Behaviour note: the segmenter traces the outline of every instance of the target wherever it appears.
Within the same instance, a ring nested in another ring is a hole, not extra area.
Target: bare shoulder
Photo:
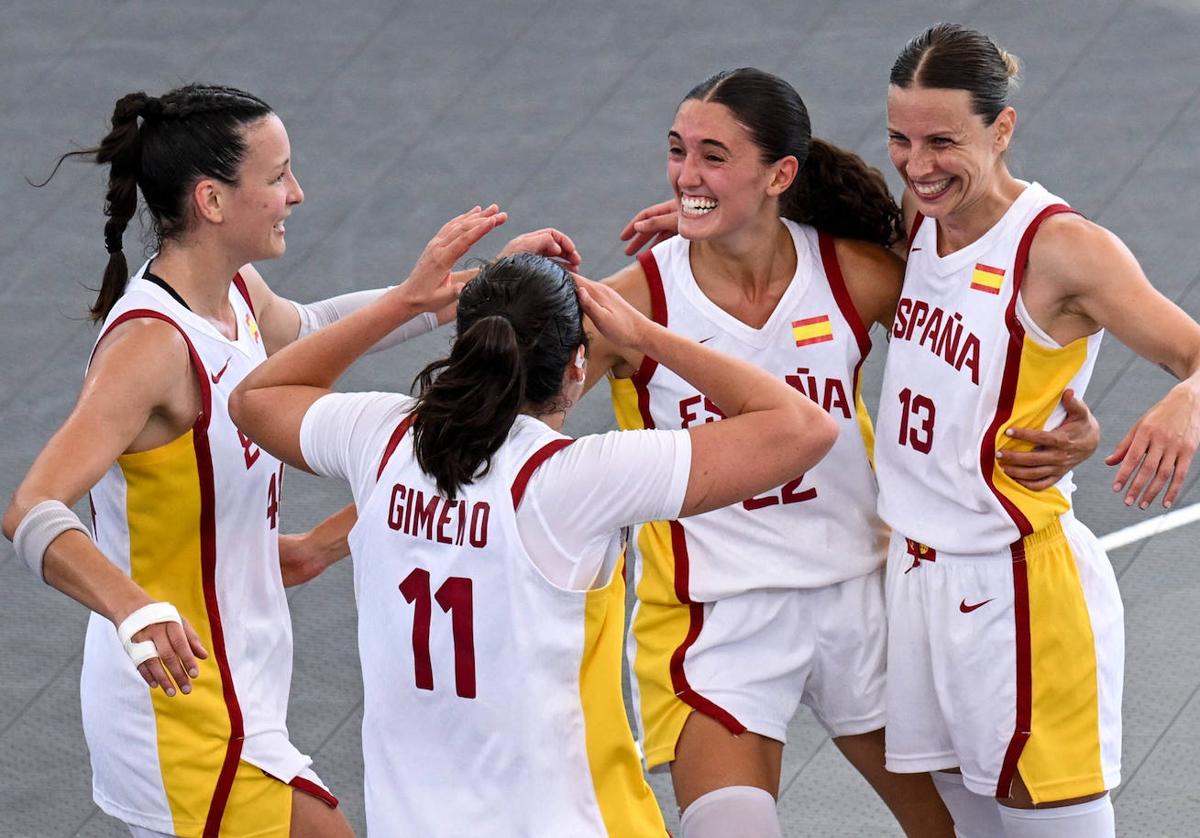
[[[136,317],[119,324],[105,333],[96,348],[89,367],[89,377],[95,372],[99,374],[152,373],[157,370],[186,371],[190,363],[190,353],[187,341],[176,327],[156,317]]]
[[[252,264],[248,263],[239,268],[238,273],[244,281],[256,311],[261,311],[275,296],[260,273]]]
[[[111,405],[115,411],[143,417],[149,410],[169,418],[173,425],[186,426],[191,421],[198,406],[198,391],[187,341],[173,325],[155,318],[135,318],[119,325],[105,334],[94,354],[85,379],[81,402]]]
[[[1028,277],[1039,285],[1052,284],[1058,297],[1070,297],[1084,295],[1106,282],[1120,282],[1129,270],[1141,273],[1132,254],[1120,239],[1110,231],[1078,214],[1063,212],[1046,218],[1034,237],[1029,250]]]
[[[878,322],[887,325],[891,323],[904,278],[905,262],[892,251],[873,243],[857,240],[835,238],[835,252],[851,299],[861,319],[867,324]]]
[[[635,261],[611,276],[603,280],[605,284],[613,288],[625,300],[647,318],[651,316],[651,296],[649,286],[645,272],[640,262]]]

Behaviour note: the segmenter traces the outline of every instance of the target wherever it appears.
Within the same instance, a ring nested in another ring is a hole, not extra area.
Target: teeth
[[[950,181],[950,177],[933,183],[926,184],[912,183],[913,188],[916,193],[923,196],[930,196],[938,194],[946,189]]]
[[[681,207],[686,214],[695,215],[701,215],[706,214],[716,208],[717,202],[712,198],[693,196],[681,196]]]

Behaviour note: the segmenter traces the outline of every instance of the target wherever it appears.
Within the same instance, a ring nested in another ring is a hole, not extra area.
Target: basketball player
[[[633,221],[651,233],[680,231],[681,237],[662,240],[612,281],[614,288],[672,330],[752,360],[821,404],[841,425],[839,440],[826,460],[773,491],[698,518],[643,526],[639,532],[638,603],[632,626],[631,650],[647,764],[670,763],[685,838],[731,834],[735,824],[754,823],[758,835],[780,835],[775,807],[785,730],[800,700],[809,705],[841,750],[883,798],[909,836],[950,835],[950,820],[927,776],[897,776],[884,771],[884,679],[886,642],[882,571],[887,534],[875,511],[875,486],[870,461],[871,425],[859,396],[859,370],[870,345],[866,327],[875,322],[891,324],[904,267],[886,248],[896,239],[899,214],[882,178],[855,156],[812,138],[805,106],[789,84],[762,71],[745,68],[711,77],[684,98],[669,134],[668,172],[676,201],[644,211]],[[686,384],[643,357],[595,341],[592,377],[611,369],[615,408],[622,427],[687,427],[721,418]],[[1079,460],[1094,451],[1097,435],[1085,412],[1062,436]],[[1066,470],[1039,462],[1040,480]],[[1073,433],[1090,438],[1076,449]]]
[[[1091,374],[1103,328],[1182,380],[1132,427],[1106,462],[1120,465],[1115,485],[1144,510],[1164,487],[1164,507],[1176,500],[1200,437],[1200,326],[1152,287],[1137,262],[1115,235],[1082,217],[1039,184],[1016,180],[1005,165],[1018,117],[1008,102],[1017,62],[979,31],[940,23],[908,42],[892,68],[888,96],[889,153],[905,184],[904,211],[911,232],[903,291],[893,324],[881,398],[877,455],[881,516],[893,529],[888,557],[889,655],[887,761],[892,771],[934,772],[962,836],[1101,838],[1116,834],[1108,791],[1120,781],[1120,712],[1124,643],[1121,599],[1111,566],[1093,535],[1072,516],[1070,475],[1051,487],[1032,492],[996,468],[997,457],[1021,447],[1006,434],[1011,425],[1053,426],[1066,388],[1082,393]]]
[[[234,386],[272,351],[383,294],[364,291],[303,306],[275,297],[249,262],[283,254],[286,218],[304,196],[291,171],[288,137],[280,120],[261,99],[233,88],[189,85],[157,98],[134,92],[116,102],[111,131],[90,155],[110,168],[105,245],[111,256],[92,316],[104,321],[77,405],[31,467],[4,517],[4,531],[34,573],[93,610],[85,646],[81,687],[84,730],[92,757],[94,800],[105,812],[128,823],[133,835],[336,836],[350,833],[341,811],[289,738],[285,720],[291,672],[291,631],[276,542],[282,464],[235,429],[225,403]],[[129,280],[121,241],[141,189],[160,245],[158,254]],[[430,329],[439,318],[432,312],[383,338],[382,346]],[[95,543],[69,508],[91,489]],[[535,248],[554,238],[541,230],[518,245]]]
[[[388,393],[329,394],[331,385],[362,352],[401,322],[444,305],[455,291],[448,268],[488,227],[475,211],[450,221],[430,244],[409,280],[368,308],[293,345],[252,372],[231,399],[232,414],[245,433],[293,465],[350,481],[359,518],[349,539],[353,550],[364,690],[363,744],[369,830],[385,835],[486,834],[534,836],[642,836],[666,833],[657,804],[644,780],[624,714],[620,685],[624,601],[621,528],[641,521],[699,514],[759,492],[813,466],[838,433],[830,416],[772,375],[655,325],[604,286],[577,280],[552,261],[528,253],[490,263],[462,289],[452,354],[422,371],[418,398]],[[560,432],[566,414],[582,392],[587,366],[583,309],[610,343],[651,355],[698,390],[730,419],[681,431],[614,432],[572,441]]]

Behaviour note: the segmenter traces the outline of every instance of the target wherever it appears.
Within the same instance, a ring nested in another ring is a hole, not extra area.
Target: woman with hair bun
[[[1182,487],[1200,438],[1200,325],[1155,289],[1117,236],[1082,217],[1043,186],[1013,178],[1006,161],[1018,119],[1009,101],[1018,63],[983,33],[955,24],[937,24],[907,43],[892,68],[887,102],[890,158],[903,180],[908,250],[903,292],[896,311],[882,389],[877,454],[881,516],[893,528],[888,561],[889,658],[887,760],[892,771],[932,772],[962,836],[1101,838],[1116,834],[1109,792],[1120,780],[1121,704],[1124,646],[1122,603],[1112,568],[1095,537],[1073,517],[1070,476],[1033,490],[996,468],[1026,447],[1009,435],[1011,425],[1044,427],[1058,421],[1070,392],[1083,394],[1105,328],[1133,350],[1172,372],[1181,381],[1136,422],[1105,462],[1119,467],[1113,488],[1145,510],[1164,488],[1163,505],[1170,508]],[[959,352],[936,349],[952,341]]]
[[[133,835],[345,836],[350,830],[332,797],[288,737],[286,713],[291,676],[292,640],[277,530],[283,465],[233,426],[226,401],[234,386],[273,351],[382,295],[382,290],[357,292],[302,306],[274,295],[250,262],[284,254],[286,219],[304,197],[292,171],[288,132],[264,100],[236,88],[192,84],[158,97],[132,92],[115,103],[111,130],[98,147],[77,153],[109,167],[104,244],[110,256],[91,317],[103,322],[76,406],[33,463],[4,516],[4,532],[33,573],[93,610],[85,643],[81,687],[84,730],[92,759],[94,800],[105,812],[127,823]],[[157,253],[130,278],[123,250],[124,233],[141,192],[153,229]],[[440,315],[431,312],[382,337],[377,349],[435,327]],[[350,519],[341,515],[324,528],[324,551],[341,554]],[[68,507],[90,495],[93,536]],[[521,247],[559,248],[554,236],[545,230],[517,242]],[[301,537],[288,542],[288,551],[310,556],[315,550]],[[489,224],[504,220],[492,209]]]
[[[685,838],[736,834],[738,824],[755,824],[746,834],[781,835],[775,808],[788,723],[801,702],[808,705],[845,756],[875,789],[909,836],[952,835],[952,824],[928,776],[891,774],[884,769],[886,627],[883,568],[888,532],[875,511],[876,485],[871,461],[872,427],[859,393],[859,370],[871,345],[868,327],[892,322],[904,267],[889,249],[900,235],[900,213],[880,173],[852,154],[813,137],[804,101],[786,81],[760,70],[744,68],[714,75],[685,96],[668,134],[668,177],[676,198],[640,212],[623,232],[632,254],[653,238],[653,248],[610,280],[613,288],[670,329],[748,359],[808,395],[835,418],[842,432],[832,452],[817,466],[771,491],[690,521],[661,521],[638,529],[637,608],[632,622],[630,651],[647,765],[670,764]],[[591,376],[610,369],[616,415],[622,427],[688,427],[722,418],[678,378],[657,369],[653,360],[597,340]],[[1094,449],[1097,435],[1082,406],[1077,421],[1043,443],[1057,445],[1026,479],[1054,477]]]
[[[364,693],[363,742],[369,830],[388,835],[644,836],[665,834],[661,813],[643,776],[621,699],[621,652],[624,622],[623,528],[643,521],[697,515],[759,492],[813,466],[835,441],[835,423],[811,401],[760,369],[668,331],[639,314],[610,289],[573,276],[546,258],[524,253],[490,263],[462,289],[451,355],[421,372],[417,398],[391,393],[331,393],[329,387],[362,352],[402,321],[439,306],[453,283],[447,272],[478,229],[472,212],[448,223],[430,244],[408,280],[359,313],[290,346],[248,376],[230,401],[240,428],[289,464],[349,481],[359,516],[352,535]],[[589,364],[585,311],[608,344],[651,356],[700,391],[729,420],[676,431],[613,432],[572,440],[561,433],[565,416],[582,392]]]

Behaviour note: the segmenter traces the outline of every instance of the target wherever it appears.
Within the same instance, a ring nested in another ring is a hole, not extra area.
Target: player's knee
[[[763,789],[750,786],[732,786],[714,790],[699,797],[684,810],[681,817],[681,828],[682,838],[727,838],[732,835],[752,836],[756,838],[783,838],[773,795]]]

